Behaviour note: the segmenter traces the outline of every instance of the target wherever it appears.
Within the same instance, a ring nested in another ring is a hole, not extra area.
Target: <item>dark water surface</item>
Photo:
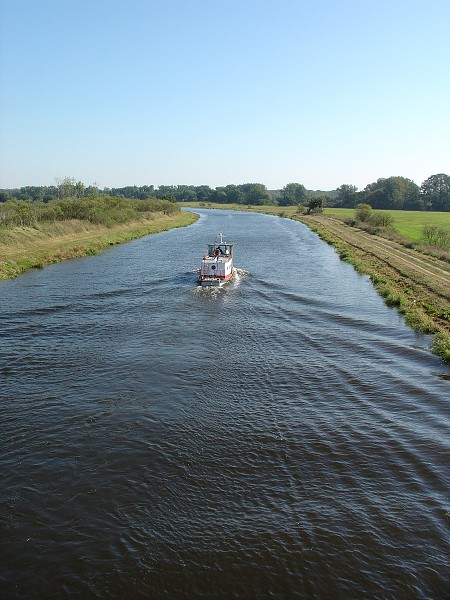
[[[440,599],[450,597],[450,502],[449,498],[450,370],[428,352],[429,339],[411,333],[396,312],[386,307],[370,285],[303,225],[286,219],[250,214],[201,210],[201,220],[191,227],[148,237],[107,251],[101,256],[69,261],[0,284],[1,530],[0,598],[199,598]],[[208,241],[220,230],[235,243],[236,279],[220,291],[196,288],[194,272]]]

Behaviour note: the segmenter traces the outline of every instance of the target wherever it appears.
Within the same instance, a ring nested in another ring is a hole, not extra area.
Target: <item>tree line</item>
[[[335,206],[353,208],[362,203],[370,204],[374,209],[393,210],[436,211],[446,212],[450,210],[450,176],[445,174],[438,174],[431,176],[424,181],[420,187],[411,180],[403,177],[380,178],[375,182],[368,185],[361,192],[354,186],[345,184],[336,189]]]
[[[353,208],[362,203],[370,204],[373,208],[387,210],[450,211],[450,176],[440,173],[429,177],[419,186],[411,180],[400,176],[381,178],[359,191],[355,185],[344,184],[332,191],[322,192],[308,190],[300,183],[289,183],[280,190],[268,190],[263,183],[249,183],[212,188],[206,185],[195,186],[183,185],[172,186],[162,185],[157,188],[151,185],[98,189],[95,185],[86,187],[79,181],[67,177],[56,182],[54,186],[28,186],[15,189],[0,190],[0,203],[13,199],[28,202],[40,202],[45,203],[66,198],[88,198],[93,196],[126,199],[142,200],[157,199],[175,203],[183,201],[247,205],[262,205],[273,204],[281,206],[303,205],[311,201],[311,198],[320,198],[323,206]]]
[[[172,202],[191,201],[246,204],[257,205],[276,203],[274,196],[278,195],[268,191],[265,185],[258,183],[252,183],[237,185],[230,185],[213,189],[206,185],[195,186],[183,185],[174,186],[162,185],[156,188],[152,185],[136,186],[127,186],[119,188],[109,188],[99,189],[95,186],[84,187],[83,183],[72,178],[67,177],[51,186],[28,186],[15,189],[6,189],[0,190],[0,203],[12,199],[30,202],[38,201],[45,202],[69,197],[74,198],[90,197],[94,194],[98,196],[107,196],[116,198],[146,200],[151,199],[166,200]]]

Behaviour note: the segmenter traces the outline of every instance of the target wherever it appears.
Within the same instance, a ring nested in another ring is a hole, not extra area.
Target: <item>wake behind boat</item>
[[[219,233],[220,241],[214,241],[208,245],[207,251],[201,261],[198,281],[201,286],[212,286],[219,287],[231,279],[234,273],[233,262],[233,244],[224,241],[222,233]]]

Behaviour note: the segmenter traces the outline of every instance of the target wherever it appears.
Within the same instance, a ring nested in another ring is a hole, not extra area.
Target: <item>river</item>
[[[386,307],[365,276],[359,275],[303,224],[272,216],[201,209],[199,222],[189,227],[150,236],[105,251],[102,255],[64,262],[0,283],[1,531],[0,596],[2,600],[54,598],[249,599],[441,599],[450,597],[450,459],[450,369],[428,351],[430,340],[412,333],[395,310]],[[197,288],[195,271],[208,241],[220,232],[235,245],[236,278],[220,290]]]

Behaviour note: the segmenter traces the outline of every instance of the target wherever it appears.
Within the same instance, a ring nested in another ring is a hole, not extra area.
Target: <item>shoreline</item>
[[[108,228],[100,225],[95,225],[89,222],[76,220],[47,223],[42,223],[35,227],[17,227],[9,229],[0,230],[0,280],[12,279],[34,268],[40,268],[66,260],[86,256],[99,254],[105,249],[111,246],[124,243],[150,234],[159,233],[175,228],[187,226],[195,222],[199,217],[194,212],[182,211],[173,215],[159,215],[151,219],[146,218]]]
[[[335,248],[341,259],[352,265],[358,273],[369,275],[370,279],[376,290],[388,306],[396,309],[404,318],[407,325],[416,332],[433,336],[431,351],[445,362],[450,363],[450,265],[438,259],[424,255],[380,236],[373,235],[332,218],[321,215],[298,216],[294,219],[306,225],[324,241]]]

